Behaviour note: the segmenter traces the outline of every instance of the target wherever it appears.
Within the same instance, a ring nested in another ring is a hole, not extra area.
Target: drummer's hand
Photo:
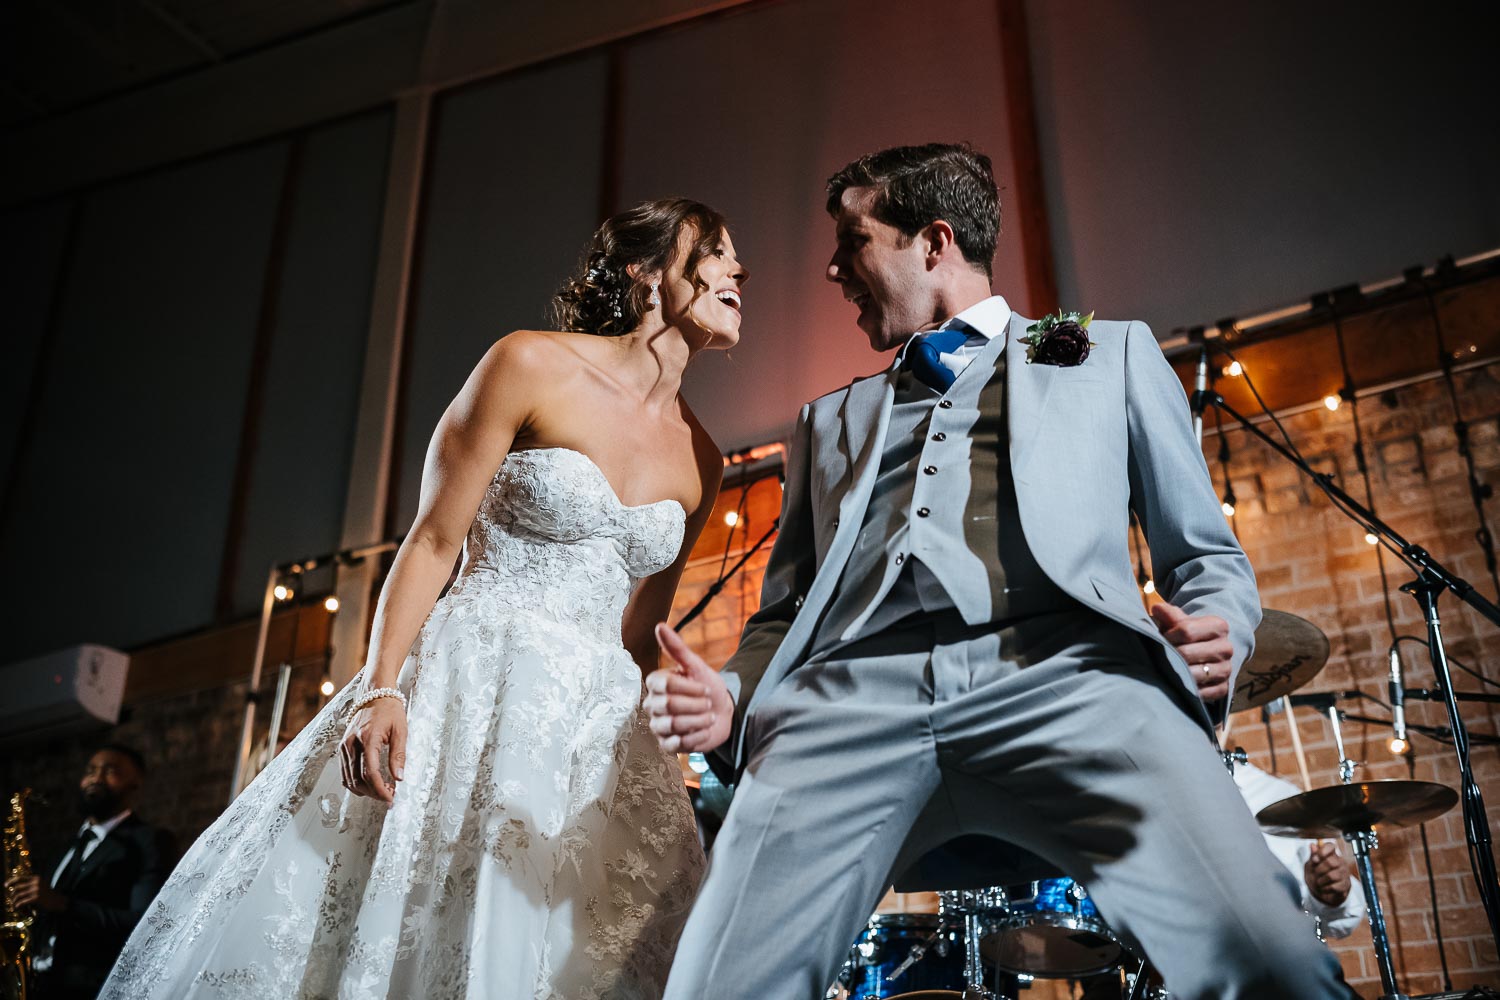
[[[1352,884],[1352,880],[1348,865],[1339,854],[1336,844],[1329,841],[1318,841],[1314,845],[1304,868],[1304,880],[1311,894],[1322,903],[1331,907],[1341,906],[1348,897]]]
[[[688,646],[670,626],[662,623],[656,626],[655,635],[662,649],[674,663],[654,671],[646,677],[647,695],[645,701],[650,717],[650,725],[664,749],[670,752],[707,752],[724,743],[729,737],[734,706],[723,678]]]
[[[1233,645],[1228,637],[1228,623],[1222,618],[1212,615],[1189,615],[1176,606],[1163,601],[1150,607],[1150,614],[1161,632],[1187,661],[1200,698],[1207,703],[1229,695],[1229,680],[1232,670]]]
[[[407,737],[407,720],[403,704],[395,698],[380,698],[353,715],[340,746],[342,782],[345,788],[357,795],[375,797],[389,804],[393,803],[396,786],[386,781],[380,765],[380,752],[388,746],[390,772],[397,781],[403,780]]]

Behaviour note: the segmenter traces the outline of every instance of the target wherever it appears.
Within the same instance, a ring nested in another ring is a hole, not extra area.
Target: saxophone
[[[12,891],[5,887],[0,926],[0,1000],[27,1000],[31,958],[29,949],[34,912],[28,907],[24,912],[14,904]],[[29,876],[33,873],[26,833],[25,803],[33,794],[30,788],[12,794],[0,834],[0,848],[3,852],[3,876],[7,885],[12,878]]]

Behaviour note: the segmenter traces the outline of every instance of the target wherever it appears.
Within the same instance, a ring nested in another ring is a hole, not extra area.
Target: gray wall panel
[[[234,607],[240,613],[258,611],[269,565],[337,549],[340,537],[368,326],[371,291],[378,244],[392,117],[387,110],[322,128],[306,137],[285,258],[259,438],[235,580]]]
[[[140,177],[96,191],[87,200],[31,457],[21,472],[25,488],[0,532],[0,564],[26,569],[0,575],[0,600],[22,624],[6,659],[85,640],[123,646],[208,624],[212,617],[251,353],[286,146],[275,142]]]
[[[0,302],[6,303],[3,324],[4,364],[0,364],[0,475],[7,474],[13,460],[43,338],[61,267],[72,200],[59,200],[9,211],[0,216]],[[8,489],[12,484],[6,483],[0,490]]]
[[[1460,256],[1500,245],[1500,173],[1494,169],[1500,146],[1485,4],[1412,5],[1392,2],[1204,4],[1181,0],[1136,4],[1048,0],[1028,3],[1042,145],[1063,301],[1116,318],[1148,318],[1158,330],[1262,311],[1341,284],[1381,279],[1449,252]]]
[[[497,338],[515,329],[542,327],[549,298],[571,270],[596,225],[604,124],[605,59],[600,53],[466,88],[446,96],[439,105],[414,291],[415,299],[400,441],[400,492],[395,517],[403,532],[415,514],[423,456],[437,420],[481,356]]]
[[[851,159],[889,145],[966,139],[993,158],[1005,213],[1013,188],[996,6],[992,0],[963,0],[914,8],[901,0],[806,0],[759,6],[659,36],[628,49],[622,188],[626,202],[678,193],[706,201],[729,215],[738,253],[750,269],[741,342],[731,353],[698,359],[686,377],[684,393],[722,448],[733,448],[780,437],[790,425],[801,403],[883,366],[889,357],[872,353],[839,289],[823,279],[833,246],[833,226],[824,210],[826,177]],[[996,263],[995,288],[1018,309],[1027,309],[1018,220],[1006,214]]]

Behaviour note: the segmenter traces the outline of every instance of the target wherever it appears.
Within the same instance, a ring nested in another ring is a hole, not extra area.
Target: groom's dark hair
[[[953,144],[931,143],[922,145],[894,147],[863,156],[832,175],[827,182],[829,215],[837,215],[845,189],[869,187],[877,191],[872,212],[876,219],[899,230],[909,239],[939,218],[954,228],[957,244],[965,260],[991,277],[1000,225],[1000,205],[990,159],[965,143]]]

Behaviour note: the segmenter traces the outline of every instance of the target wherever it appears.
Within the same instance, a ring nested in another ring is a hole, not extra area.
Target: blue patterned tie
[[[941,363],[939,356],[944,353],[953,353],[968,340],[965,330],[947,329],[920,335],[907,349],[906,362],[915,377],[939,393],[945,393],[957,378],[956,374]]]

